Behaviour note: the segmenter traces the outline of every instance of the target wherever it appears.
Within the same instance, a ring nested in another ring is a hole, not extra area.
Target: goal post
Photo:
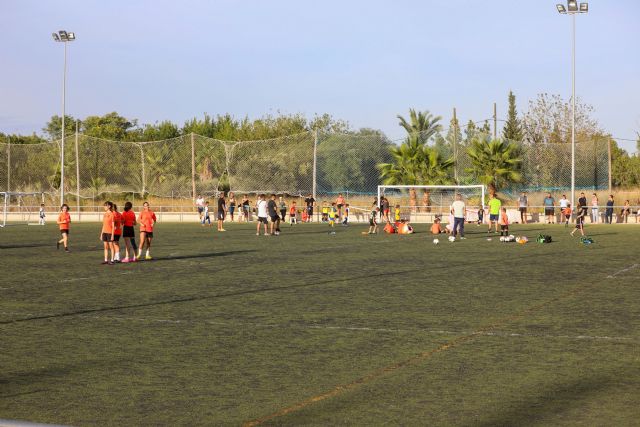
[[[0,192],[0,208],[2,211],[0,217],[0,229],[10,225],[27,225],[33,221],[38,222],[40,205],[45,203],[45,197],[46,193],[42,192]]]
[[[468,220],[473,221],[477,219],[477,213],[479,209],[483,209],[485,205],[486,190],[484,185],[379,185],[377,189],[378,203],[383,195],[389,200],[392,213],[398,204],[403,216],[410,216],[412,221],[421,222],[431,222],[436,215],[448,216],[451,205],[455,199],[456,194],[462,195],[468,210]]]

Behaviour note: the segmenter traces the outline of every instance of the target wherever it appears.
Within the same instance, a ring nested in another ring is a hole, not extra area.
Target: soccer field
[[[332,236],[324,224],[285,225],[279,237],[255,236],[255,225],[228,224],[226,234],[194,224],[157,224],[153,249],[154,261],[103,266],[98,224],[74,224],[70,233],[71,253],[55,250],[56,225],[41,227],[16,226],[0,229],[0,418],[73,425],[566,425],[636,425],[640,416],[640,267],[636,252],[640,228],[632,225],[585,226],[596,243],[585,246],[563,226],[512,226],[512,234],[529,236],[527,245],[487,240],[486,228],[467,225],[468,240],[434,245],[425,224],[416,225],[416,235],[361,235],[366,226],[339,227]],[[551,244],[534,243],[539,232],[552,235]]]

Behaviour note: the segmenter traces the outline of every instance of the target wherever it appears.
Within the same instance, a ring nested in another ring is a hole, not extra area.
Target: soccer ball
[[[455,241],[455,237],[453,236],[449,236],[448,238],[449,242],[453,242]]]
[[[435,238],[434,240],[433,238],[433,242],[435,245],[439,244],[439,239]]]

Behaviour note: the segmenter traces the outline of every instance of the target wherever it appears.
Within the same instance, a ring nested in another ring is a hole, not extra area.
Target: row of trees
[[[499,140],[490,140],[491,128],[490,123],[469,121],[463,129],[455,118],[451,120],[446,131],[441,124],[443,118],[411,109],[407,120],[399,115],[400,124],[407,132],[407,139],[397,146],[380,131],[369,129],[352,130],[348,123],[325,114],[308,119],[301,115],[268,116],[257,119],[236,119],[229,115],[209,116],[188,120],[181,126],[170,121],[140,125],[137,120],[124,117],[114,112],[99,116],[90,116],[80,120],[70,116],[65,117],[66,133],[72,135],[77,127],[84,136],[106,140],[101,146],[111,141],[141,142],[165,140],[193,133],[228,142],[271,139],[317,130],[324,132],[317,148],[320,173],[318,177],[319,188],[325,191],[352,189],[365,192],[381,173],[385,181],[420,184],[483,182],[492,187],[499,188],[522,179],[529,180],[522,163],[522,147],[534,147],[544,160],[539,167],[541,176],[552,175],[565,159],[544,147],[571,142],[570,104],[557,95],[540,94],[535,100],[530,102],[528,111],[520,117],[516,109],[515,95],[510,91],[508,115]],[[640,160],[620,149],[610,136],[604,133],[592,117],[593,108],[578,101],[576,119],[578,141],[601,139],[600,149],[610,143],[614,185],[627,186],[640,185]],[[43,135],[0,135],[0,142],[8,141],[14,144],[34,144],[60,138],[62,118],[54,115],[43,129]],[[208,182],[221,173],[221,165],[212,164],[220,149],[212,153],[198,154],[198,175]],[[148,164],[170,164],[175,156],[171,144],[156,152],[149,151]],[[298,169],[306,175],[310,165],[306,164]],[[97,172],[92,178],[99,179],[100,165],[94,165]],[[94,160],[102,157],[95,149]],[[241,173],[248,178],[253,170]],[[109,152],[109,147],[100,148]]]

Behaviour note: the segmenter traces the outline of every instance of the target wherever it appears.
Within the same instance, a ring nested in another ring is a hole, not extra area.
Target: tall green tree
[[[501,188],[511,183],[521,182],[522,178],[521,169],[522,160],[519,156],[518,147],[513,143],[503,140],[492,140],[488,142],[477,138],[467,150],[467,153],[471,160],[471,167],[465,169],[465,171],[471,174],[480,182],[488,186],[490,193],[494,194]]]
[[[434,116],[428,111],[420,112],[410,108],[409,113],[409,122],[404,117],[397,115],[399,120],[399,125],[405,129],[409,135],[414,134],[414,133],[419,135],[419,140],[421,143],[425,143],[438,132],[442,130],[442,126],[438,123],[442,118],[439,116]]]
[[[455,162],[452,158],[444,159],[438,150],[428,146],[420,140],[419,135],[415,133],[410,135],[400,147],[395,147],[391,149],[392,162],[378,165],[383,183],[389,185],[430,185],[449,184],[453,182],[451,174]],[[417,202],[417,195],[415,189],[410,189],[410,205],[412,210],[416,210]],[[430,193],[427,189],[424,193],[423,199],[426,206],[430,206]]]
[[[45,134],[48,140],[56,140],[61,138],[62,121],[62,117],[57,115],[53,115],[42,130]],[[65,141],[67,135],[72,135],[75,133],[76,125],[76,118],[70,115],[65,115]]]
[[[507,140],[514,141],[521,141],[523,137],[522,125],[517,115],[516,102],[516,98],[512,91],[510,91],[508,97],[508,116],[507,120],[503,129],[503,138]]]

